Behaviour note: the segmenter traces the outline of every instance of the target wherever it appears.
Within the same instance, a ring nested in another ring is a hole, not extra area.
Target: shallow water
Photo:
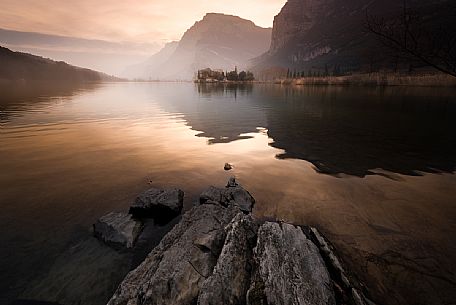
[[[456,89],[403,88],[284,87],[272,85],[234,86],[199,86],[188,83],[106,83],[74,88],[42,85],[32,88],[2,88],[0,100],[0,239],[0,303],[8,303],[17,298],[57,301],[66,304],[75,304],[90,284],[92,294],[83,300],[85,304],[103,304],[129,266],[110,272],[114,266],[123,264],[122,256],[105,248],[89,237],[91,224],[102,215],[113,210],[125,211],[137,193],[152,185],[163,187],[178,186],[186,192],[185,205],[188,209],[207,185],[224,185],[229,175],[235,175],[257,200],[254,212],[255,216],[317,226],[333,243],[351,272],[364,282],[370,298],[381,304],[452,304],[456,298],[456,175]],[[222,166],[227,162],[233,164],[234,170],[225,173]]]

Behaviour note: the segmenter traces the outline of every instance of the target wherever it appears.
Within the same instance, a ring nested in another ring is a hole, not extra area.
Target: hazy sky
[[[185,30],[199,20],[208,12],[232,14],[254,21],[258,25],[268,28],[272,26],[273,19],[287,0],[231,0],[227,1],[217,0],[133,0],[129,1],[121,0],[79,0],[75,1],[59,0],[0,0],[0,27],[14,30],[39,32],[50,34],[119,41],[149,42],[156,41],[160,43],[179,39]]]

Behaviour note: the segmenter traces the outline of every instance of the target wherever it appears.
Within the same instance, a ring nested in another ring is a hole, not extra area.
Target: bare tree
[[[366,28],[368,32],[375,34],[380,41],[387,47],[395,51],[399,55],[415,59],[446,74],[456,77],[456,34],[455,30],[456,16],[456,9],[450,5],[448,0],[448,9],[445,16],[434,16],[429,18],[420,14],[408,6],[407,0],[403,0],[402,9],[398,16],[391,18],[380,17],[371,15],[366,11]]]

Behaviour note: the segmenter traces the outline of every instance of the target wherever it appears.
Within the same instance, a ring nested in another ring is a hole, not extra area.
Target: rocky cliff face
[[[149,70],[149,74],[153,78],[164,80],[188,80],[193,78],[195,72],[199,69],[207,68],[228,70],[232,70],[236,66],[241,69],[246,67],[250,59],[258,56],[267,51],[270,45],[271,37],[271,29],[258,27],[252,22],[236,16],[212,13],[208,13],[202,20],[197,22],[190,28],[186,31],[173,52],[159,65]],[[150,61],[147,65],[151,65]]]
[[[317,22],[319,17],[324,11],[328,9],[328,3],[331,0],[309,0],[305,1],[297,0],[289,0],[284,6],[278,15],[275,16],[273,25],[271,45],[269,52],[273,54],[277,52],[298,36],[303,33],[310,30]]]
[[[391,18],[399,13],[402,7],[402,1],[384,0],[288,0],[280,12],[274,19],[271,46],[268,52],[254,60],[254,66],[256,71],[276,66],[293,69],[302,70],[316,69],[322,71],[328,66],[332,68],[338,66],[345,70],[362,70],[374,64],[378,66],[389,64],[391,54],[386,54],[374,36],[369,34],[365,29],[366,13],[386,18]],[[450,2],[442,0],[410,0],[407,4],[415,10],[431,17],[437,15],[438,10],[442,10]]]

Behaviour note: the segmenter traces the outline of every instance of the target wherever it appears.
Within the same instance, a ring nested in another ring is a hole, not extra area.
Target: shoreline
[[[339,76],[320,76],[310,77],[288,78],[277,78],[269,80],[237,81],[215,81],[187,80],[128,80],[125,82],[152,83],[194,83],[200,85],[246,85],[263,84],[287,86],[330,86],[353,87],[429,87],[456,88],[456,78],[451,76],[440,74],[413,74],[385,73],[378,72],[374,73],[363,73]]]

